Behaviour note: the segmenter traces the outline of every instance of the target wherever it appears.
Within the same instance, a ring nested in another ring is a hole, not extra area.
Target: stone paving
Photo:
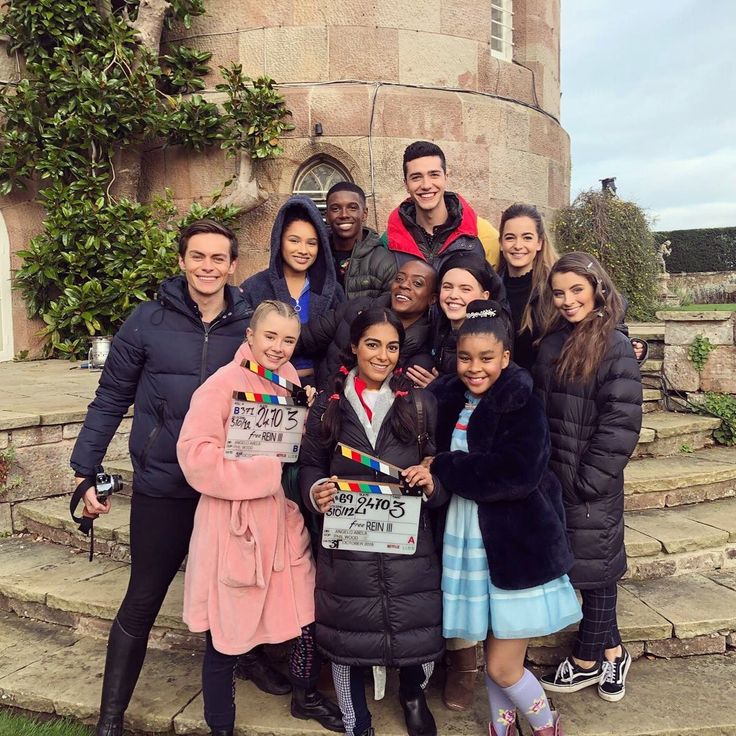
[[[0,362],[0,430],[49,424],[58,424],[83,420],[88,404],[93,397],[100,377],[100,371],[90,371],[79,368],[81,364],[63,360],[46,360],[48,361]]]

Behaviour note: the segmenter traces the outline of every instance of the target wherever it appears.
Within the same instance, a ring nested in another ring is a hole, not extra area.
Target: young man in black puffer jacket
[[[136,406],[129,446],[134,471],[130,522],[131,562],[129,587],[110,631],[97,736],[122,736],[124,716],[145,658],[148,636],[171,583],[187,553],[199,494],[188,485],[177,462],[176,442],[193,393],[213,373],[230,361],[242,342],[252,312],[244,303],[240,290],[226,283],[237,267],[238,243],[232,231],[212,220],[200,220],[186,227],[179,237],[179,264],[183,273],[161,283],[156,300],[140,304],[115,335],[98,387],[70,459],[79,484],[93,477],[124,415],[134,402]],[[258,686],[271,692],[288,692],[291,688],[286,678],[268,667],[261,654],[246,662]],[[84,494],[85,514],[93,517],[110,511],[110,502],[99,504],[93,487]]]

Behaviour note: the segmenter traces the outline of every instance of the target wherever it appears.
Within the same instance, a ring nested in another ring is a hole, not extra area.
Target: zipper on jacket
[[[384,644],[385,662],[390,661],[390,624],[386,601],[387,593],[385,584],[383,555],[380,553],[377,555],[378,559],[379,577],[381,590],[381,600],[384,622]]]
[[[210,332],[219,324],[225,320],[220,319],[221,315],[207,325],[200,321],[204,331],[204,338],[201,357],[201,361],[199,385],[201,385],[207,379],[206,365],[208,350],[208,345]],[[232,315],[232,311],[225,313],[224,318],[226,319]]]
[[[204,326],[204,339],[202,348],[201,361],[199,385],[201,385],[206,379],[206,365],[208,349],[209,332],[210,332],[212,326],[212,322],[209,326]]]
[[[588,501],[585,502],[586,510],[586,519],[589,519],[590,517],[590,505]]]
[[[141,468],[145,469],[148,455],[163,426],[163,419],[165,404],[166,404],[165,400],[159,400],[157,407],[157,422],[149,434],[140,457]]]

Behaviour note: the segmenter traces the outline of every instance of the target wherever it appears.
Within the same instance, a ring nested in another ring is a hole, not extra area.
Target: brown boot
[[[443,702],[448,709],[456,711],[463,711],[469,708],[472,702],[477,672],[476,649],[475,646],[459,650],[446,651],[447,663],[447,674],[443,694]]]

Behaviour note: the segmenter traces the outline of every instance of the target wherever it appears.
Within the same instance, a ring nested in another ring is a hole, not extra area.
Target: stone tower
[[[206,0],[207,15],[196,19],[190,29],[174,29],[169,38],[213,53],[212,68],[238,60],[248,76],[271,75],[281,85],[296,126],[285,141],[285,156],[261,166],[259,181],[271,194],[268,202],[246,216],[240,240],[245,247],[241,260],[241,274],[265,266],[269,229],[278,206],[297,188],[315,191],[332,167],[347,175],[369,194],[371,225],[382,231],[389,213],[404,197],[401,161],[404,148],[415,139],[429,139],[446,150],[451,189],[462,193],[480,214],[496,224],[503,208],[516,201],[532,202],[547,214],[569,202],[569,138],[560,125],[559,0],[441,0],[431,3],[420,0],[358,0],[348,3],[338,0]],[[197,159],[171,149],[150,155],[149,186],[152,191],[169,184],[183,200],[208,195],[223,179],[223,160],[216,152]],[[311,164],[328,164],[304,182]],[[214,87],[216,73],[207,81]]]
[[[352,0],[205,0],[206,15],[195,18],[191,28],[175,27],[166,40],[213,52],[206,96],[217,101],[218,66],[239,62],[248,76],[269,75],[277,80],[293,115],[294,130],[283,140],[285,152],[281,158],[258,165],[258,184],[270,194],[267,202],[245,216],[240,234],[241,254],[237,281],[268,264],[269,232],[277,209],[296,189],[317,195],[333,182],[348,176],[369,194],[370,225],[382,232],[390,211],[405,197],[401,163],[404,147],[415,139],[429,139],[440,145],[447,154],[450,188],[461,193],[480,214],[496,224],[503,208],[516,201],[532,202],[548,215],[569,200],[569,139],[559,122],[560,77],[559,72],[560,0]],[[236,169],[217,148],[196,155],[174,146],[163,149],[153,146],[145,155],[139,196],[144,200],[170,186],[183,210],[195,199],[206,201]],[[0,211],[0,272],[21,265],[17,254],[40,229],[44,213],[30,193],[16,193],[4,199]],[[0,361],[22,350],[38,351],[37,322],[29,321],[19,293],[0,290]],[[0,67],[6,77],[14,71]]]

